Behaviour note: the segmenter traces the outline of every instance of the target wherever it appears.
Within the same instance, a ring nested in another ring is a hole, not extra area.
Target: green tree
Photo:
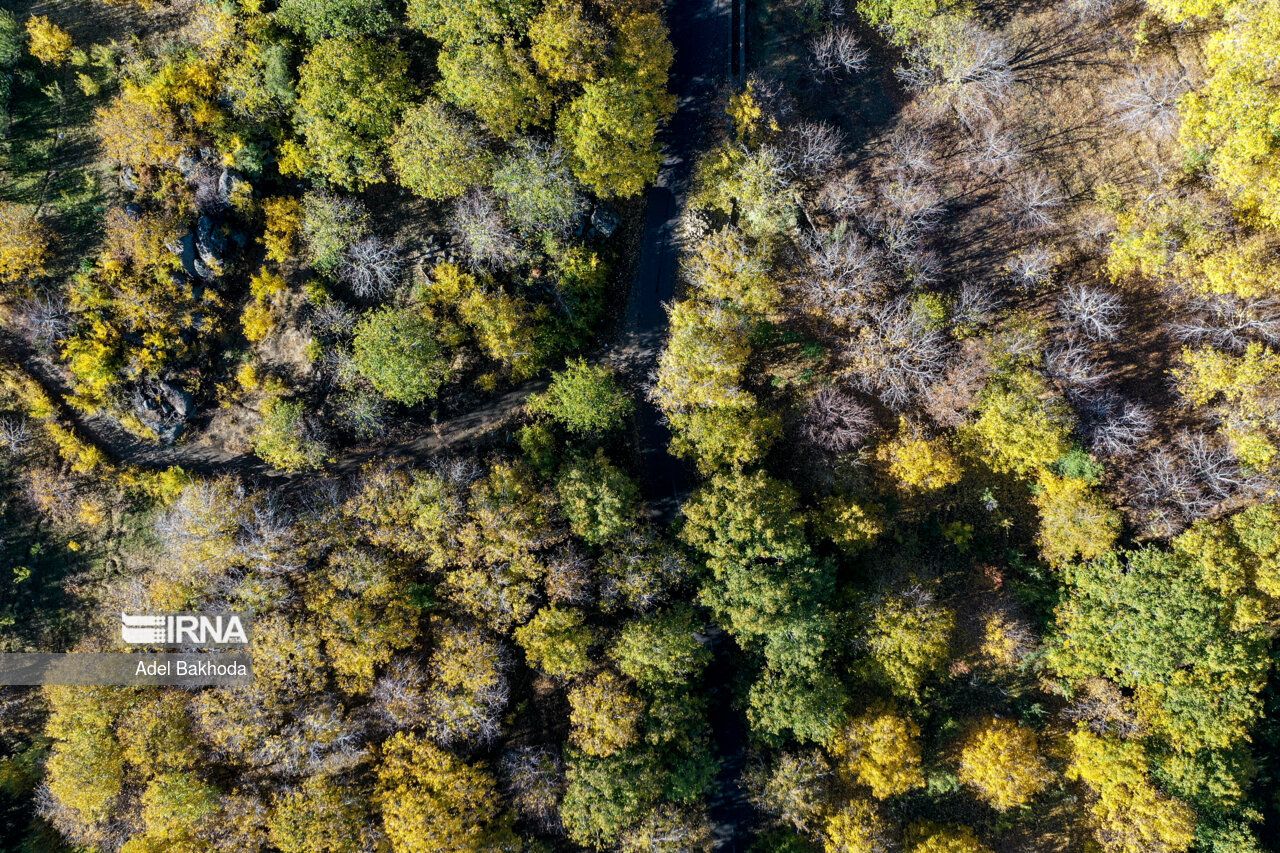
[[[464,42],[449,46],[439,55],[438,66],[441,74],[440,93],[451,102],[475,115],[492,134],[504,140],[512,140],[518,133],[544,124],[550,119],[552,100],[551,95],[544,82],[535,74],[530,60],[513,39],[501,41]]]
[[[371,228],[369,216],[363,205],[354,199],[342,198],[326,192],[309,192],[302,201],[300,228],[309,263],[319,271],[326,274],[333,274],[344,261],[351,246],[368,236]],[[295,227],[291,219],[297,213],[284,207],[284,214],[278,224],[279,231],[272,238],[286,245],[290,242],[290,230]],[[273,206],[267,206],[268,213]]]
[[[319,41],[308,53],[300,68],[295,120],[306,142],[306,155],[314,174],[346,189],[359,190],[384,180],[385,147],[412,91],[407,76],[407,60],[399,48],[370,40],[338,37]]]
[[[607,78],[585,84],[583,94],[573,101],[561,115],[557,129],[558,136],[572,155],[575,175],[598,195],[605,198],[623,198],[636,195],[657,176],[661,158],[657,137],[659,126],[671,112],[670,105],[666,100],[655,100],[652,92],[630,81]]]
[[[604,28],[588,19],[581,5],[571,0],[552,0],[534,19],[529,28],[532,55],[541,73],[554,83],[580,84],[594,80],[599,76],[609,49],[608,35]]]
[[[291,472],[316,469],[322,466],[328,454],[328,447],[316,436],[314,427],[306,416],[305,405],[302,401],[290,401],[277,397],[270,397],[263,403],[261,411],[263,420],[252,441],[254,452],[272,467]]]
[[[1241,570],[1230,567],[1236,559],[1201,527],[1178,537],[1171,552],[1154,547],[1108,555],[1088,563],[1065,567],[1066,595],[1056,614],[1056,632],[1048,661],[1059,674],[1075,680],[1103,675],[1136,692],[1139,714],[1178,751],[1196,752],[1206,748],[1229,748],[1244,738],[1262,710],[1258,696],[1268,671],[1265,630],[1249,595],[1223,594],[1214,587]]]
[[[487,180],[492,168],[492,157],[480,136],[466,120],[456,115],[438,100],[429,99],[423,103],[406,111],[394,134],[390,149],[391,161],[400,184],[423,198],[438,200],[460,195],[472,187]]]
[[[15,65],[22,56],[25,45],[24,29],[14,14],[7,10],[0,10],[0,68],[9,68]]]
[[[804,538],[803,519],[795,490],[759,471],[753,474],[733,473],[717,475],[700,488],[683,507],[684,523],[680,535],[685,542],[703,553],[713,576],[700,592],[700,596],[741,642],[750,646],[807,615],[830,587],[829,568],[814,558]]]
[[[300,786],[280,796],[276,801],[268,825],[271,844],[283,853],[356,853],[372,842],[367,801],[333,777],[316,775],[306,778]]]
[[[870,609],[870,617],[866,632],[868,655],[865,664],[869,674],[886,685],[894,695],[918,700],[920,689],[929,676],[941,670],[948,661],[955,616],[951,610],[935,602],[932,595],[923,589],[914,588],[904,593],[886,593],[877,598]]]
[[[444,0],[407,0],[407,17],[410,25],[449,46],[522,34],[527,31],[529,22],[538,7],[532,0],[464,0],[460,2],[448,2]]]
[[[352,354],[355,367],[380,392],[391,399],[410,405],[416,405],[435,396],[451,374],[450,360],[440,345],[440,331],[436,324],[421,312],[410,308],[387,307],[367,313],[356,326]]]
[[[610,368],[602,365],[590,365],[580,358],[568,361],[565,369],[554,374],[547,392],[530,397],[528,405],[531,412],[551,417],[571,432],[580,435],[602,434],[621,428],[634,410],[634,405]]]
[[[592,457],[578,457],[564,467],[557,478],[556,489],[561,501],[561,507],[574,533],[590,544],[597,545],[616,539],[635,526],[640,508],[639,488],[633,479],[609,461],[601,449]]]
[[[567,769],[568,786],[561,807],[561,816],[570,837],[574,842],[600,849],[610,846],[624,829],[632,825],[654,806],[662,794],[664,774],[649,752],[631,750],[604,757],[597,757],[571,752]]]
[[[699,626],[692,608],[687,605],[677,605],[668,609],[640,616],[624,624],[609,652],[620,672],[636,680],[641,686],[666,685],[677,686],[692,683],[710,660],[711,652],[694,636]]]
[[[275,20],[288,29],[304,34],[310,41],[315,42],[330,37],[354,38],[361,36],[378,36],[386,32],[395,22],[382,0],[281,0],[274,15]]]
[[[580,610],[552,605],[541,609],[527,624],[517,628],[514,633],[516,642],[523,648],[530,663],[550,675],[558,677],[570,677],[586,671],[592,665],[591,648],[595,643],[595,633],[585,622]]]
[[[563,150],[533,140],[523,139],[516,141],[511,151],[503,160],[493,175],[493,189],[502,202],[510,220],[524,235],[535,236],[548,235],[567,237],[579,223],[586,209],[585,199],[566,162]]]

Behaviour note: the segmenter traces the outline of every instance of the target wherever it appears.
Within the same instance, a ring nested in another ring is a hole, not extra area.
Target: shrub
[[[439,342],[440,331],[437,325],[420,312],[411,309],[389,307],[367,313],[356,327],[353,348],[353,362],[358,372],[370,381],[377,390],[389,398],[410,405],[416,405],[436,395],[451,374],[450,363]]]

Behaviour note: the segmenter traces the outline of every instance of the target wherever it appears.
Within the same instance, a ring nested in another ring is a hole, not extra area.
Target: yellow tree
[[[1071,762],[1067,771],[1068,778],[1078,780],[1088,786],[1096,797],[1090,808],[1096,838],[1107,853],[1180,853],[1190,847],[1195,837],[1195,815],[1189,806],[1160,792],[1149,779],[1145,754],[1141,743],[1096,735],[1082,727],[1070,736]]]
[[[640,735],[639,727],[645,706],[643,701],[623,678],[610,671],[604,671],[569,692],[570,720],[573,727],[570,738],[574,745],[589,755],[608,757],[637,743]]]
[[[919,727],[911,718],[887,706],[879,706],[853,718],[840,729],[828,747],[840,763],[838,767],[857,782],[870,788],[872,795],[878,799],[886,799],[924,785]]]
[[[992,717],[976,725],[962,743],[958,765],[958,775],[961,782],[975,789],[979,797],[1001,812],[1026,803],[1050,784],[1051,772],[1040,753],[1037,738],[1034,731],[1011,720]]]
[[[20,206],[12,203],[0,202],[0,283],[9,284],[46,274],[45,266],[51,258],[51,234],[49,230]]]
[[[827,818],[822,836],[825,853],[878,853],[890,847],[890,830],[887,822],[874,805],[864,800],[854,800]]]
[[[72,38],[68,32],[54,23],[47,16],[33,16],[28,19],[26,26],[29,40],[29,50],[32,56],[46,64],[61,65],[69,56],[73,46]]]
[[[390,844],[395,853],[480,853],[504,848],[515,840],[492,778],[478,765],[467,764],[419,736],[400,732],[385,743],[379,768],[376,800]]]
[[[964,826],[945,826],[924,822],[909,828],[907,833],[908,853],[993,853],[990,849],[979,840],[971,828]]]
[[[878,448],[877,457],[886,467],[889,474],[901,489],[909,493],[926,493],[943,489],[960,481],[962,473],[959,463],[944,437],[929,439],[923,437],[904,419],[900,424],[898,437]]]
[[[1114,544],[1121,530],[1121,517],[1104,496],[1093,489],[1083,478],[1060,477],[1046,470],[1041,472],[1039,479],[1040,490],[1033,499],[1040,512],[1041,524],[1037,539],[1042,557],[1052,565],[1062,565],[1076,558],[1091,560],[1108,552]]]

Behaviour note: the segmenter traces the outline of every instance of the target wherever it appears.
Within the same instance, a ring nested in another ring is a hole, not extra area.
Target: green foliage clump
[[[596,545],[617,539],[634,527],[639,509],[639,489],[634,480],[611,463],[600,450],[592,457],[579,457],[564,467],[557,478],[556,487],[563,511],[574,533],[589,544]]]
[[[368,312],[356,326],[352,354],[354,366],[380,392],[391,399],[409,405],[416,405],[434,397],[451,375],[450,359],[439,343],[439,327],[420,311],[410,308],[387,307]]]
[[[620,385],[612,371],[605,366],[589,365],[583,358],[569,361],[565,369],[555,374],[547,391],[531,398],[528,405],[531,412],[548,416],[572,433],[579,435],[599,435],[620,429],[634,410],[634,405]]]
[[[306,142],[305,155],[307,170],[322,179],[349,190],[360,190],[385,179],[386,146],[411,93],[406,56],[396,47],[365,38],[334,37],[321,40],[311,49],[299,70],[296,122]]]
[[[406,111],[394,134],[389,153],[399,183],[421,197],[432,200],[444,199],[460,195],[488,178],[492,168],[492,157],[480,136],[466,120],[452,112],[438,100],[430,99]]]
[[[253,444],[254,452],[270,465],[284,471],[300,471],[320,468],[327,458],[328,450],[324,443],[314,435],[314,429],[306,417],[305,404],[297,400],[291,401],[272,396],[262,406],[263,423],[254,435]]]

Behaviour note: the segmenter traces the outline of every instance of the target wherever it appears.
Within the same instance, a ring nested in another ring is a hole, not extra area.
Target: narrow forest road
[[[662,133],[664,162],[656,182],[647,192],[645,222],[623,330],[606,359],[629,377],[632,387],[642,392],[650,384],[666,334],[667,320],[665,306],[675,296],[680,248],[677,240],[680,211],[691,184],[695,159],[708,143],[707,133],[718,124],[716,90],[727,79],[730,50],[731,0],[668,0],[666,13],[675,52],[670,88],[677,99],[677,111]],[[658,518],[673,519],[687,483],[684,467],[668,453],[671,436],[657,408],[641,394],[637,423],[647,499]]]
[[[624,327],[608,359],[629,377],[632,387],[642,391],[650,384],[667,331],[666,305],[675,297],[679,264],[678,221],[691,185],[695,159],[715,141],[710,135],[723,124],[724,113],[716,93],[729,79],[734,0],[667,0],[666,13],[676,53],[670,88],[678,99],[677,112],[663,134],[665,161],[655,185],[648,191],[644,229]],[[749,847],[754,813],[745,796],[742,775],[746,759],[747,728],[743,713],[734,701],[734,686],[742,669],[736,644],[717,627],[706,640],[714,655],[707,672],[704,693],[708,702],[708,719],[721,768],[709,805],[720,852],[741,853]],[[637,412],[637,429],[645,495],[654,515],[661,521],[674,521],[691,481],[683,464],[669,453],[671,434],[657,408],[646,398],[641,398]]]

